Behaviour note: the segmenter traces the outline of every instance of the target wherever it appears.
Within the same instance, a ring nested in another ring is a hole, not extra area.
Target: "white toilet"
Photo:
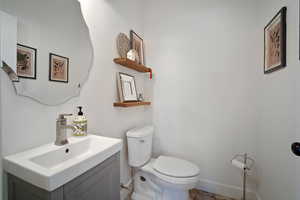
[[[129,165],[135,168],[137,172],[134,178],[135,183],[134,192],[131,199],[138,200],[189,200],[188,191],[196,186],[199,178],[199,168],[193,163],[173,157],[165,156],[160,156],[157,158],[151,158],[152,152],[152,141],[154,130],[153,126],[145,126],[147,127],[133,129],[127,132],[128,149],[129,159]]]

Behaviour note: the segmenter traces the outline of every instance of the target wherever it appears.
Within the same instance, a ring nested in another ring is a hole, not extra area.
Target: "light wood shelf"
[[[115,107],[129,107],[142,106],[151,105],[151,102],[117,102],[112,105]]]
[[[150,79],[152,76],[152,69],[143,65],[137,63],[129,59],[125,58],[115,58],[114,61],[115,63],[123,66],[130,69],[135,70],[142,73],[150,73]]]

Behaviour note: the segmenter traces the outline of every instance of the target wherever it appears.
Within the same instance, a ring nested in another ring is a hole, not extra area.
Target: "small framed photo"
[[[137,51],[139,59],[139,64],[144,64],[142,65],[146,64],[144,62],[144,46],[143,39],[136,33],[132,30],[130,32],[130,39],[131,49],[133,49]]]
[[[35,79],[36,79],[36,71],[37,53],[37,49],[27,46],[19,44],[17,44],[17,73],[18,77],[22,78]]]
[[[124,73],[119,72],[118,74],[117,72],[118,87],[119,97],[121,102],[131,102],[138,101],[138,98],[136,89],[136,85],[134,76],[129,75]]]
[[[285,67],[286,65],[286,16],[287,8],[283,7],[269,23],[265,28],[264,31],[264,72],[265,74],[270,73]]]
[[[53,81],[60,82],[68,83],[69,79],[69,58],[58,55],[51,53],[50,52],[49,60],[50,58],[49,67],[49,81]]]

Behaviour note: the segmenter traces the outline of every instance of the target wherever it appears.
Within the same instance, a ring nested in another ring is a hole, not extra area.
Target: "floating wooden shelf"
[[[129,107],[140,106],[151,105],[151,102],[127,102],[121,103],[123,102],[118,102],[113,104],[115,108],[116,107]]]
[[[127,68],[135,70],[139,72],[145,73],[149,72],[150,74],[150,80],[152,77],[152,69],[145,66],[137,63],[129,59],[125,58],[116,58],[115,57],[114,62]]]

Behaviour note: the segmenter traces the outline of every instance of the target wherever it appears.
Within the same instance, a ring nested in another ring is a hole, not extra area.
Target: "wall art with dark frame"
[[[37,59],[37,49],[27,46],[21,44],[17,44],[17,73],[18,77],[22,78],[31,79],[36,79],[36,75]]]
[[[58,82],[68,83],[69,79],[69,58],[62,56],[56,54],[50,53],[49,58],[49,81],[53,81]]]
[[[130,32],[130,45],[131,49],[133,49],[137,51],[139,58],[139,64],[140,64],[144,65],[145,63],[144,52],[144,44],[143,40],[137,33],[132,30]]]
[[[283,68],[286,66],[286,18],[287,8],[283,7],[268,24],[265,28],[264,31],[264,73],[267,74]]]

